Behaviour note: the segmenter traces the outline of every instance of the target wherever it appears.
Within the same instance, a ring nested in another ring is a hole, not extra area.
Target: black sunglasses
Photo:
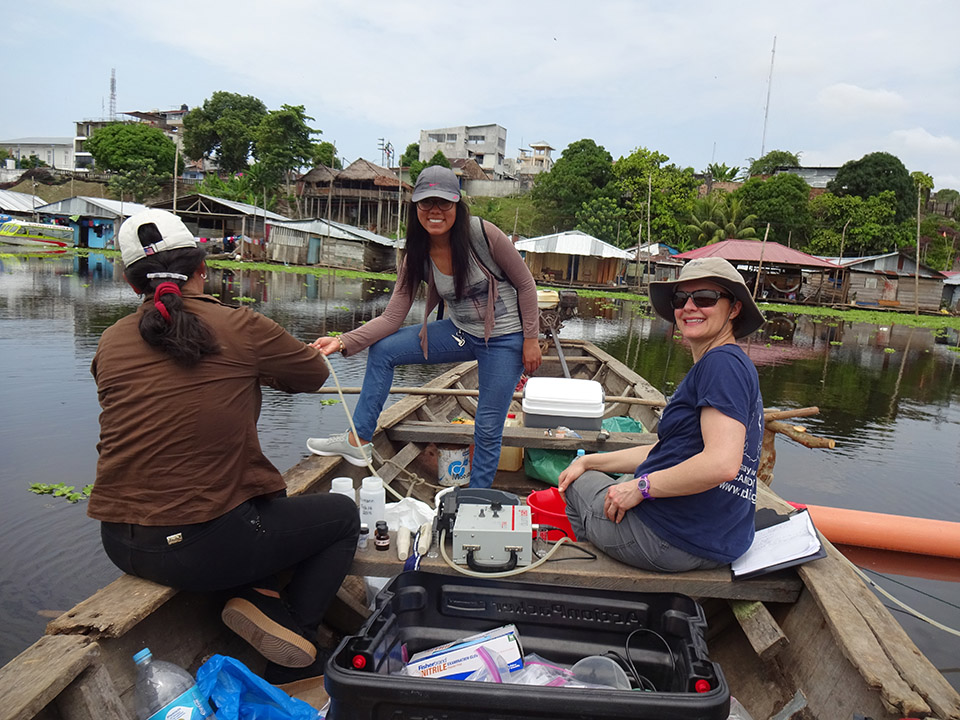
[[[416,202],[417,208],[424,211],[428,211],[435,206],[441,211],[447,211],[453,207],[454,201],[449,200],[436,197],[429,197]]]
[[[675,291],[671,299],[671,304],[674,309],[680,309],[684,307],[688,298],[692,298],[696,307],[701,308],[714,307],[721,297],[726,298],[733,302],[735,298],[730,294],[714,290],[706,289],[701,289],[690,292],[681,291],[679,290]]]

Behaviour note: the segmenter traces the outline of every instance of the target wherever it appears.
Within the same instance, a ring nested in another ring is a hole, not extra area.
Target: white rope
[[[936,628],[953,635],[960,637],[960,631],[945,625],[923,614],[904,603],[881,587],[848,559],[844,557],[854,571],[859,577],[885,597],[909,614],[931,625]]]
[[[348,419],[351,431],[356,439],[360,442],[360,437],[356,430],[353,419],[348,407],[335,371],[332,364],[324,353],[320,353],[326,362],[334,381],[342,404]],[[397,500],[402,500],[405,498],[389,485],[389,483],[384,482],[372,464],[372,458],[367,458],[367,466],[373,476],[380,478],[384,488],[390,492]],[[347,442],[350,442],[348,437]],[[366,452],[364,456],[366,459]]]

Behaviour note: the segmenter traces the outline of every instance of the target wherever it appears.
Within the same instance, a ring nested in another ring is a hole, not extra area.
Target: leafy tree
[[[922,261],[930,267],[939,270],[950,270],[957,255],[958,246],[956,233],[960,233],[960,223],[939,215],[929,215],[921,222],[920,236],[931,239],[928,243],[924,257]]]
[[[934,194],[934,198],[936,201],[941,203],[956,202],[960,199],[960,191],[953,189],[942,189]]]
[[[167,175],[157,175],[153,159],[140,158],[132,161],[130,166],[112,177],[108,182],[108,186],[113,193],[121,198],[132,197],[134,202],[142,203],[148,198],[156,194],[160,189]]]
[[[633,237],[638,237],[641,226],[644,242],[655,240],[675,247],[688,238],[686,227],[700,183],[695,177],[692,168],[679,168],[673,164],[668,164],[669,156],[640,147],[629,156],[620,158],[614,165],[615,186],[631,221],[630,229]],[[651,237],[647,237],[647,217],[648,181],[650,185],[650,221]]]
[[[43,161],[35,154],[31,154],[30,156],[20,158],[19,163],[19,169],[34,169],[36,168],[47,167],[47,164]]]
[[[438,150],[425,164],[418,160],[414,161],[409,167],[411,182],[415,183],[417,178],[424,168],[437,165],[445,167],[449,169],[451,165],[442,151]]]
[[[712,163],[707,166],[706,174],[707,172],[715,182],[725,182],[734,181],[740,173],[741,169],[739,166],[729,167],[724,163],[718,164]]]
[[[248,167],[246,171],[235,174],[225,179],[221,178],[214,174],[208,174],[197,187],[197,192],[274,210],[277,204],[277,192],[281,179],[275,168],[271,168],[259,163]]]
[[[537,210],[528,193],[520,196],[500,197],[472,197],[470,207],[471,213],[492,223],[507,233],[511,233],[515,231],[520,235],[529,237],[538,234],[536,229]]]
[[[809,187],[803,179],[796,175],[782,172],[767,179],[751,178],[730,195],[743,203],[742,213],[756,215],[756,226],[761,236],[765,231],[766,222],[771,224],[770,233],[768,239],[793,246],[803,245],[809,237],[812,229],[812,219],[809,208]]]
[[[419,161],[419,143],[410,143],[406,148],[400,159],[400,167],[410,167],[415,162]]]
[[[827,184],[827,190],[839,196],[855,195],[865,199],[879,194],[885,190],[893,191],[897,201],[896,221],[901,222],[915,215],[917,192],[914,182],[900,160],[893,155],[883,152],[873,152],[858,160],[847,162],[839,169],[835,178]]]
[[[895,222],[896,208],[896,198],[892,191],[886,191],[881,194],[864,199],[858,196],[837,196],[828,192],[814,197],[810,202],[810,211],[816,227],[804,249],[812,254],[835,256],[843,255],[848,257],[884,253],[895,249],[910,239],[903,235],[903,228]]]
[[[630,225],[627,211],[612,197],[600,195],[588,201],[583,203],[581,209],[577,214],[577,222],[576,229],[619,247],[628,247],[635,244],[635,237],[630,231]]]
[[[312,163],[314,166],[321,165],[338,170],[342,169],[342,164],[340,160],[336,155],[336,149],[334,144],[330,142],[325,141],[314,144]]]
[[[581,210],[583,203],[587,203],[605,191],[614,178],[611,154],[590,139],[582,139],[570,144],[562,153],[549,172],[537,174],[531,195],[540,213],[540,231],[573,229],[577,222],[577,213]]]
[[[0,148],[0,163],[1,163],[8,159],[12,159],[12,154],[5,148]]]
[[[158,128],[142,123],[114,123],[98,129],[85,143],[84,147],[93,157],[97,168],[107,171],[122,172],[134,170],[140,172],[144,169],[143,160],[152,163],[151,173],[172,175],[176,151],[175,144]]]
[[[189,157],[196,159],[214,156],[223,172],[234,173],[245,169],[255,141],[257,129],[267,113],[266,106],[257,98],[218,90],[198,108],[191,110],[184,118],[184,150]]]
[[[750,164],[747,174],[749,176],[773,174],[774,170],[779,167],[796,167],[800,166],[799,154],[794,154],[787,151],[779,150],[775,150],[767,153],[759,159],[748,158]]]
[[[299,169],[311,163],[314,153],[314,144],[310,137],[322,131],[308,127],[307,122],[315,119],[305,115],[305,109],[303,105],[294,106],[283,104],[281,110],[270,111],[262,118],[254,136],[253,156],[259,162],[264,162],[286,173]]]
[[[692,220],[687,227],[692,245],[698,247],[728,239],[754,239],[757,233],[755,226],[756,216],[746,213],[742,200],[720,192],[714,192],[696,201],[691,216]]]

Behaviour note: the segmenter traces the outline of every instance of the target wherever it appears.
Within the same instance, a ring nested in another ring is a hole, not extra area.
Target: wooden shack
[[[917,265],[913,257],[900,251],[855,258],[831,258],[842,267],[839,281],[835,278],[807,277],[812,292],[822,282],[838,290],[841,302],[864,306],[874,306],[908,310],[917,309],[917,290],[919,285],[919,310],[937,312],[941,304],[945,279],[942,273],[920,264],[917,279]]]
[[[394,172],[361,158],[339,171],[321,166],[314,168],[297,181],[297,191],[301,199],[305,215],[345,224],[371,231],[380,235],[396,237],[403,216],[405,203],[410,199],[412,188],[409,184],[401,182]]]
[[[625,251],[580,231],[569,231],[519,241],[514,244],[524,257],[526,263],[537,282],[584,287],[608,287],[621,283],[631,256]]]
[[[360,228],[327,220],[303,220],[296,221],[268,223],[268,238],[267,249],[268,259],[287,264],[312,265],[360,271],[383,272],[395,269],[395,241]]]

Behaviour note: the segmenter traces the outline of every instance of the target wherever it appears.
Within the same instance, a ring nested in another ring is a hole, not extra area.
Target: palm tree
[[[739,166],[727,167],[725,163],[712,163],[707,166],[707,171],[715,182],[734,181],[742,170]]]
[[[742,201],[738,198],[728,196],[724,193],[716,192],[696,200],[687,228],[691,241],[698,247],[728,239],[751,239],[756,237],[756,215],[746,214]]]

